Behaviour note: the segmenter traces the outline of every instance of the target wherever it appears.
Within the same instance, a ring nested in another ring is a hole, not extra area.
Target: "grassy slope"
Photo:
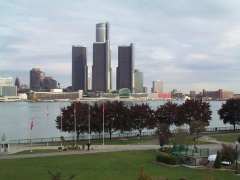
[[[47,170],[50,170],[55,173],[60,171],[62,174],[62,179],[68,179],[69,175],[73,173],[78,175],[73,179],[135,179],[137,174],[140,172],[142,164],[145,166],[145,171],[149,173],[153,177],[159,177],[163,176],[174,180],[183,177],[187,178],[189,180],[193,179],[198,180],[204,179],[204,170],[187,169],[182,167],[171,168],[164,166],[151,163],[155,158],[157,153],[152,150],[148,150],[146,151],[132,151],[118,152],[104,153],[92,154],[74,155],[50,157],[34,158],[22,159],[0,160],[0,169],[1,179],[9,179],[13,180],[18,179],[25,179],[23,180],[32,179],[48,179],[49,177]],[[234,172],[214,171],[213,174],[218,180],[235,179]]]

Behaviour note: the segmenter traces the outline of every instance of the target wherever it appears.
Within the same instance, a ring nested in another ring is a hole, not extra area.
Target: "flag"
[[[31,131],[33,127],[33,121],[32,119],[31,126]]]
[[[104,109],[105,111],[104,103],[103,105],[103,115],[104,113]]]
[[[62,113],[62,108],[60,106],[60,116]]]
[[[47,116],[49,116],[49,109],[47,105]]]
[[[74,116],[76,113],[76,104],[74,104]]]

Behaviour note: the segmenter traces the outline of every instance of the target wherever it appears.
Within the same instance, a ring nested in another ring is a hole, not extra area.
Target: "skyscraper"
[[[43,80],[45,77],[45,73],[41,71],[40,72],[40,68],[32,68],[34,69],[30,70],[30,89],[36,91],[40,91],[41,87],[42,89],[43,84]]]
[[[152,93],[158,92],[159,93],[163,93],[163,81],[157,80],[155,81],[153,81]]]
[[[143,93],[143,72],[140,72],[140,70],[136,69],[134,74],[135,78],[135,93]]]
[[[87,91],[88,87],[88,76],[87,57],[87,48],[84,46],[76,45],[78,46],[73,45],[72,48],[72,91],[76,91],[80,90]]]
[[[93,45],[93,56],[92,77],[92,89],[93,91],[108,92],[111,88],[112,90],[112,83],[111,62],[110,42],[109,37],[109,23],[107,22],[105,23],[100,23],[96,24],[96,41]]]
[[[134,87],[134,44],[132,43],[131,42],[130,46],[119,46],[118,49],[118,58],[117,77],[117,89],[127,88],[131,90],[131,92],[135,92]]]

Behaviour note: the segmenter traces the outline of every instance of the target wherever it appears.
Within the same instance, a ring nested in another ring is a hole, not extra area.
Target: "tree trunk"
[[[236,129],[236,124],[234,123],[233,127],[234,125],[234,132]]]
[[[140,140],[141,138],[141,130],[139,130],[140,136]]]

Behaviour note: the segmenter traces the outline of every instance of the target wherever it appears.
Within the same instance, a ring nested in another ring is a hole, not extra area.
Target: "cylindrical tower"
[[[100,23],[96,24],[96,42],[106,42],[104,41],[109,40],[109,24],[108,22],[106,23]]]

